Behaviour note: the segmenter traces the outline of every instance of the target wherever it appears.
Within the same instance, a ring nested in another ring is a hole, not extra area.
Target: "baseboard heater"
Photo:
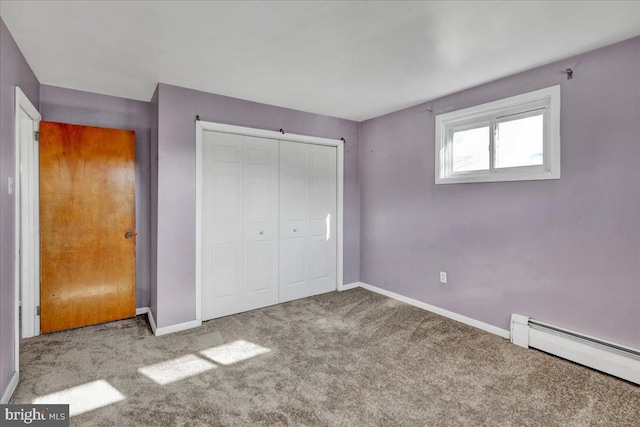
[[[558,327],[534,320],[526,316],[512,313],[511,322],[511,343],[526,348],[531,347],[589,367],[640,385],[640,351],[567,330]]]

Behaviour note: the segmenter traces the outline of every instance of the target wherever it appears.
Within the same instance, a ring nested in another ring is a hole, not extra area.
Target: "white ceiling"
[[[294,2],[44,1],[1,1],[0,13],[41,83],[148,101],[157,83],[161,82],[285,107],[361,121],[547,63],[640,35],[640,2],[584,1],[363,2]]]

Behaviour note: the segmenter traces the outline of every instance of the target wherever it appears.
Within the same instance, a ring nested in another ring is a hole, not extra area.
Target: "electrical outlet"
[[[440,271],[440,282],[446,284],[447,282],[447,273],[443,271]]]

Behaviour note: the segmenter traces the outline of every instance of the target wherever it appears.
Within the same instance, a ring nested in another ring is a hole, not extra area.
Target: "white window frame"
[[[435,116],[435,184],[444,184],[533,180],[560,179],[560,85],[546,88],[499,100]],[[516,117],[522,118],[534,115],[543,109],[544,121],[543,165],[498,168],[494,167],[496,153],[494,137],[495,125],[508,119],[512,120]],[[490,163],[489,170],[454,172],[453,165],[452,141],[454,132],[483,126],[490,125]]]

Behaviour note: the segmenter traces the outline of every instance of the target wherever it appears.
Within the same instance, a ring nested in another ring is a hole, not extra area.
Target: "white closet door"
[[[204,132],[202,151],[202,320],[215,318],[278,303],[278,141],[212,132]]]
[[[337,161],[335,148],[326,146],[310,145],[310,256],[309,260],[310,286],[310,296],[336,290],[337,248],[336,243],[337,184],[336,165]]]
[[[242,292],[243,282],[243,178],[244,148],[241,136],[208,132],[204,132],[202,151],[202,264],[202,318],[206,320],[241,311],[243,306]]]
[[[332,147],[295,143],[280,141],[280,302],[283,302],[331,291],[336,289],[336,213],[337,209],[336,162],[336,149]]]
[[[244,202],[244,244],[245,252],[244,263],[246,290],[246,311],[278,303],[278,246],[279,242],[278,225],[279,198],[278,177],[278,141],[258,138],[245,137]]]
[[[309,296],[309,167],[309,145],[305,144],[280,141],[280,276],[279,301],[284,302]]]

